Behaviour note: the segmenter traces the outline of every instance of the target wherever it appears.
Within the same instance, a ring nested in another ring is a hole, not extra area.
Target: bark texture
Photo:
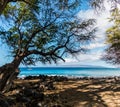
[[[19,68],[18,68],[21,61],[21,59],[15,59],[10,63],[6,64],[1,67],[0,68],[0,92],[5,93],[3,92],[9,91],[9,90],[12,85],[12,82],[15,78],[16,80],[16,78],[19,73]]]
[[[0,0],[0,14],[1,14],[7,5],[9,1],[10,0]]]

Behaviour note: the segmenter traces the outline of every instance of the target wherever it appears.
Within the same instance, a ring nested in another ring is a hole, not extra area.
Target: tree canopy
[[[3,14],[8,15],[6,13],[8,12],[4,10],[7,10],[12,7],[8,6],[9,4],[17,2],[23,2],[27,4],[25,5],[30,5],[28,6],[32,8],[30,9],[36,10],[38,7],[38,3],[42,0],[29,0],[31,1],[27,0],[0,0],[0,14]]]
[[[120,6],[117,4],[120,4],[120,1],[118,0],[90,0],[91,5],[94,9],[98,11],[103,10],[107,7],[105,7],[105,2],[106,2],[110,3],[111,7],[111,10],[113,10],[118,7]]]
[[[1,25],[0,26],[0,37],[3,43],[6,44],[9,48],[9,52],[13,58],[13,61],[0,67],[0,92],[4,92],[9,90],[12,84],[12,82],[16,77],[19,73],[19,69],[18,68],[21,62],[26,65],[34,64],[38,61],[44,63],[57,63],[58,60],[62,60],[65,61],[65,56],[68,56],[69,54],[74,55],[78,53],[83,52],[85,51],[84,46],[94,38],[94,34],[95,30],[93,26],[95,22],[96,21],[92,19],[86,20],[80,19],[75,15],[78,11],[81,1],[79,0],[31,0],[34,5],[21,1],[23,0],[18,0],[10,1],[12,0],[7,0],[8,2],[7,3],[1,12],[3,16],[8,17],[9,23],[7,27],[7,28]],[[6,1],[2,0],[4,4],[4,2]]]
[[[94,23],[94,20],[83,21],[75,19],[75,13],[77,12],[77,8],[80,6],[81,0],[72,0],[74,1],[68,0],[56,0],[52,1],[48,0],[42,1],[44,0],[30,0],[32,1],[26,0],[1,0],[0,6],[1,8],[0,13],[2,13],[5,17],[9,17],[13,26],[9,27],[11,28],[6,30],[1,29],[1,37],[4,41],[10,47],[11,51],[11,56],[12,54],[14,58],[15,57],[20,54],[23,50],[25,51],[24,47],[29,50],[29,49],[33,49],[35,48],[38,52],[38,49],[40,49],[38,53],[44,50],[44,52],[41,53],[43,54],[50,53],[50,51],[45,51],[46,50],[53,50],[59,46],[57,42],[59,41],[57,40],[58,41],[52,40],[52,39],[56,38],[60,40],[64,40],[64,45],[67,40],[67,38],[72,39],[73,44],[72,42],[71,44],[67,43],[71,47],[68,50],[68,46],[64,51],[65,46],[58,49],[62,55],[58,55],[57,54],[53,55],[52,56],[47,54],[47,58],[45,54],[45,59],[41,54],[41,58],[35,57],[37,56],[33,53],[32,53],[25,58],[23,62],[28,63],[33,63],[37,61],[35,60],[41,60],[42,62],[46,62],[46,58],[51,64],[51,58],[55,63],[57,58],[58,60],[59,58],[63,60],[62,54],[64,56],[62,53],[75,53],[79,52],[77,47],[77,49],[76,50],[76,45],[83,51],[85,49],[83,49],[81,44],[83,40],[79,39],[80,40],[79,42],[81,43],[75,42],[77,43],[73,42],[73,38],[78,40],[78,36],[79,35],[83,35],[79,36],[80,37],[86,41],[90,39],[88,35],[95,31],[92,29],[91,31],[87,29]],[[92,7],[96,9],[103,9],[105,8],[104,4],[105,0],[91,0],[90,2]],[[107,2],[112,2],[111,6],[111,10],[114,11],[117,7],[117,3],[119,3],[119,0],[110,0]],[[38,38],[37,34],[41,35],[42,36]],[[47,47],[42,50],[43,46]],[[72,35],[71,37],[67,36],[65,35]],[[79,30],[81,29],[85,29],[83,31]],[[82,36],[83,36],[84,34],[84,39]],[[89,34],[85,34],[88,33],[89,31]],[[42,37],[45,37],[43,38],[45,39],[41,38]],[[41,46],[37,46],[40,45],[41,43]],[[107,34],[109,30],[108,29]],[[52,45],[49,44],[52,43]],[[62,36],[64,35],[65,37]],[[30,38],[32,39],[27,39]]]
[[[9,4],[18,2],[22,2],[29,6],[29,8],[30,8],[35,11],[38,10],[39,6],[38,5],[42,2],[44,1],[42,0],[0,0],[0,14],[8,15],[6,14],[8,14],[7,11],[4,10],[10,10],[8,9],[12,7],[7,5],[9,5]],[[59,6],[61,9],[65,7],[67,7],[67,5],[68,5],[70,0],[56,0],[53,2],[57,2],[55,1],[59,2]],[[81,0],[74,0],[74,3],[78,3],[78,5],[80,1],[81,3]],[[49,2],[49,0],[45,0],[44,2]],[[23,6],[22,8],[24,8]]]
[[[109,63],[115,64],[118,65],[120,64],[120,7],[119,9],[120,5],[120,0],[95,0],[91,0],[91,4],[93,8],[94,6],[95,10],[97,10],[99,13],[99,10],[104,10],[106,8],[105,5],[105,1],[109,2],[108,3],[110,2],[111,6],[110,13],[111,13],[110,22],[113,22],[114,24],[113,26],[109,28],[106,32],[106,42],[108,45],[107,49],[104,51],[106,52],[103,57],[102,59],[108,62]]]
[[[86,49],[83,48],[83,43],[87,42],[94,38],[94,34],[95,30],[92,27],[95,21],[93,19],[85,20],[78,20],[76,16],[75,15],[80,2],[75,0],[67,2],[67,6],[66,7],[66,2],[61,2],[60,6],[60,1],[54,0],[44,0],[46,1],[41,0],[38,4],[39,7],[36,13],[25,3],[23,2],[17,2],[17,4],[16,5],[12,4],[7,5],[6,9],[9,8],[9,10],[7,10],[7,16],[8,14],[11,18],[11,22],[12,26],[8,29],[1,30],[0,33],[2,39],[4,43],[8,45],[11,52],[11,55],[16,59],[21,57],[23,63],[28,65],[29,64],[33,64],[38,61],[45,63],[47,62],[52,63],[54,60],[55,64],[59,58],[60,59],[64,61],[64,56],[69,53],[70,54],[75,54],[81,52],[82,52]],[[8,7],[10,6],[11,8]]]
[[[119,65],[120,63],[120,10],[117,8],[113,10],[111,16],[110,21],[113,21],[114,23],[114,25],[106,31],[106,33],[107,39],[106,37],[107,41],[106,39],[108,45],[109,45],[107,49],[106,48],[106,53],[104,57],[104,61],[105,60],[110,63],[117,64]]]

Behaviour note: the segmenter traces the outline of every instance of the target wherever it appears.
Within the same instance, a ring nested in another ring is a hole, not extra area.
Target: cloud
[[[109,19],[110,15],[111,3],[106,1],[104,3],[106,9],[99,14],[94,11],[96,10],[90,9],[89,9],[85,11],[86,10],[82,10],[76,15],[80,18],[85,19],[91,19],[89,18],[94,19],[96,19],[96,23],[95,27],[99,28],[98,29],[96,33],[96,36],[95,41],[94,41],[86,48],[90,49],[101,48],[105,49],[103,48],[106,46],[105,41],[106,37],[105,34],[106,30],[112,26],[113,24],[111,21],[110,23],[108,17]]]
[[[105,33],[106,29],[110,27],[110,26],[114,24],[110,23],[108,18],[110,17],[110,11],[111,7],[110,9],[111,5],[107,2],[105,2],[105,4],[106,10],[103,11],[99,14],[94,11],[96,10],[90,9],[89,9],[85,11],[86,10],[82,10],[76,15],[80,18],[85,19],[96,19],[96,27],[98,27],[98,32],[96,33],[96,37],[99,38],[105,37]]]
[[[101,43],[103,44],[100,43],[100,42],[96,42],[91,44],[87,47],[87,49],[91,49],[100,48],[106,47],[106,44]]]
[[[96,62],[100,63],[98,62],[102,60],[100,60],[102,55],[103,55],[104,50],[107,45],[105,43],[105,38],[106,38],[105,34],[106,30],[112,26],[113,24],[111,21],[110,23],[108,17],[109,19],[110,15],[111,4],[107,2],[103,3],[105,4],[106,10],[102,11],[103,12],[99,14],[95,13],[96,12],[92,9],[84,10],[82,10],[77,14],[78,18],[85,19],[96,19],[96,23],[95,27],[99,28],[98,29],[97,33],[96,31],[96,36],[95,41],[94,41],[86,47],[91,50],[91,52],[87,54],[79,54],[77,57],[77,59],[72,57],[67,58],[65,59],[66,61],[66,63],[64,64],[68,65],[75,64],[73,65],[86,64],[91,62],[95,64],[96,64]]]
[[[99,60],[102,56],[103,53],[99,51],[95,52],[97,53],[92,52],[84,54],[80,54],[75,57],[71,56],[70,56],[66,58],[65,57],[65,62],[64,64],[61,60],[59,63],[59,64],[64,65],[77,65],[84,64],[92,62]]]

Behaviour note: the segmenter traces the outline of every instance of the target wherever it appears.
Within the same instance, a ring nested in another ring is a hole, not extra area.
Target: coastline
[[[68,75],[45,75],[39,74],[41,75],[29,75],[27,76],[23,75],[16,77],[19,79],[31,78],[35,79],[33,78],[38,78],[42,76],[51,77],[62,77],[70,79],[81,79],[79,80],[85,79],[89,80],[90,79],[120,79],[120,76],[78,76],[70,75],[72,76]]]
[[[21,71],[19,75],[20,78],[20,76],[23,77],[31,75],[36,76],[42,75],[55,76],[64,76],[72,78],[79,77],[98,77],[96,78],[101,77],[109,77],[120,76],[120,69],[116,68],[87,68],[83,67],[85,68],[81,67],[83,68],[79,67],[78,68],[72,67],[64,67],[60,68],[56,67],[48,67],[50,68],[46,67],[47,68],[43,67],[42,68],[40,67],[36,67],[32,68],[29,69],[27,68],[22,68],[20,69]]]
[[[2,100],[0,96],[0,103],[6,101],[7,101],[10,107],[45,107],[43,106],[50,107],[119,107],[120,105],[120,87],[119,82],[120,84],[120,77],[116,77],[92,78],[94,77],[90,78],[84,77],[86,78],[70,78],[62,76],[52,76],[41,75],[37,76],[30,76],[23,78],[25,79],[18,78],[14,81],[14,85],[12,87],[9,92],[4,93],[4,97]]]

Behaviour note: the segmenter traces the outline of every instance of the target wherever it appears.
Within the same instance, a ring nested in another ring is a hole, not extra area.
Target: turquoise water
[[[93,68],[75,67],[71,68],[73,67],[45,67],[47,68],[43,67],[37,67],[35,68],[20,68],[21,72],[20,71],[19,77],[22,77],[32,75],[34,76],[39,75],[50,75],[54,76],[52,75],[62,76],[77,77],[103,77],[116,76],[120,76],[120,68]]]

